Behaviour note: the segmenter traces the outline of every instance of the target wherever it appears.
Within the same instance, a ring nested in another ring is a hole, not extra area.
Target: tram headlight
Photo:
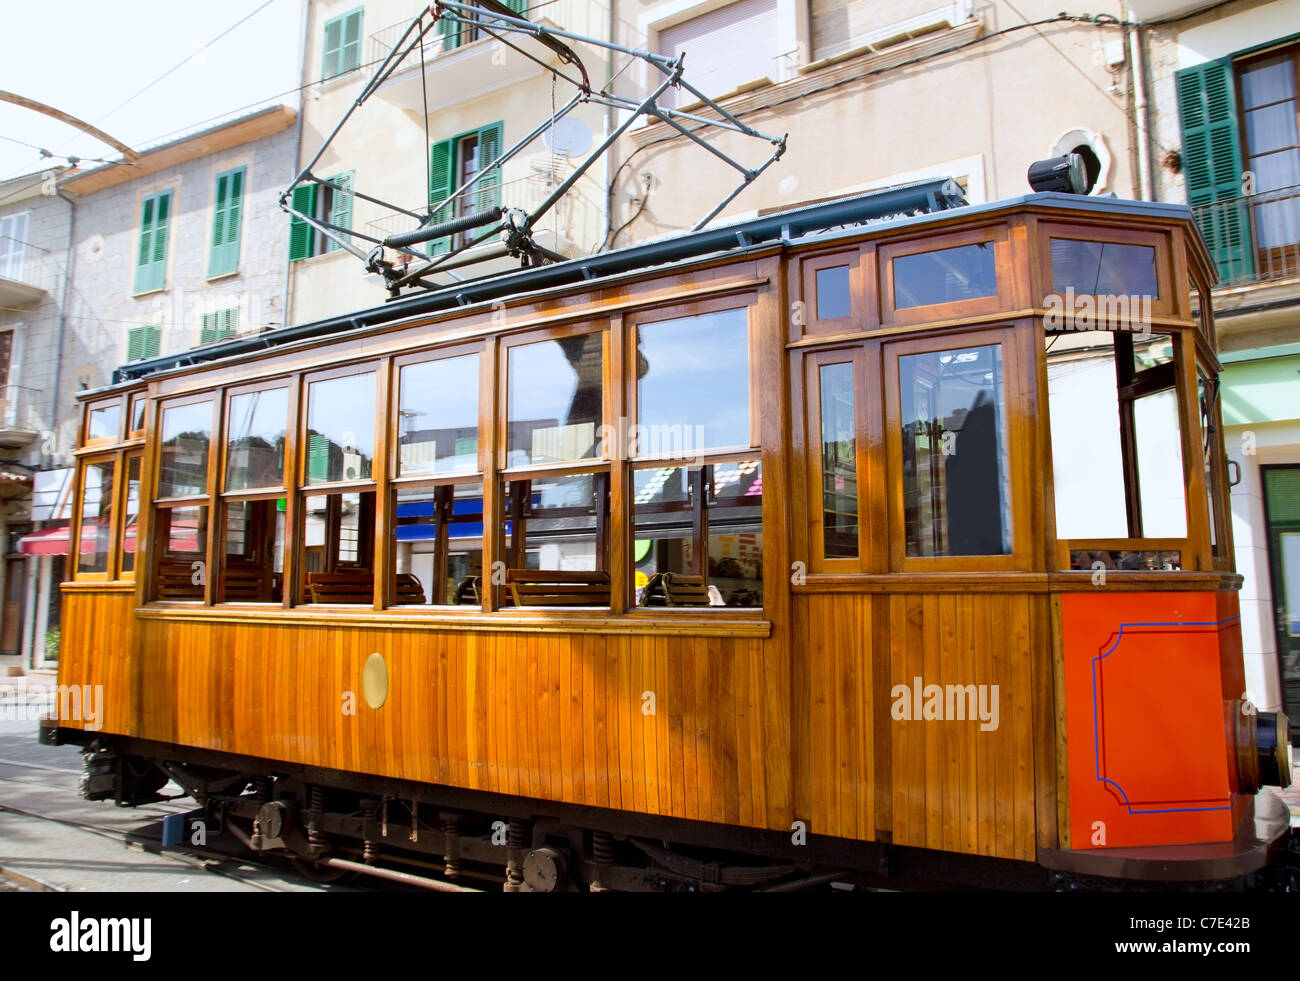
[[[1031,188],[1036,192],[1054,192],[1080,194],[1086,194],[1088,182],[1082,158],[1078,153],[1070,153],[1065,155],[1035,162],[1030,165],[1027,176]]]

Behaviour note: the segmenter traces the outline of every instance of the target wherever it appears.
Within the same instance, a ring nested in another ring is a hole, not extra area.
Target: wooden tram
[[[438,289],[355,314],[127,366],[112,387],[86,394],[78,460],[77,561],[64,596],[60,686],[102,686],[102,713],[93,726],[67,712],[42,724],[43,739],[86,746],[86,794],[135,805],[173,779],[202,803],[210,822],[249,844],[321,865],[434,867],[452,882],[493,875],[510,890],[796,888],[841,878],[1048,887],[1069,880],[1254,881],[1286,849],[1287,815],[1265,786],[1289,780],[1285,719],[1246,706],[1218,390],[1209,257],[1185,207],[1050,194],[955,208],[936,181],[790,211],[643,246]]]

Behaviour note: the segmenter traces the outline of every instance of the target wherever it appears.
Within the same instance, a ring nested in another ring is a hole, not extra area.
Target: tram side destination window
[[[1012,537],[1002,350],[998,344],[900,356],[898,363],[902,407],[903,503],[907,557],[1011,555]]]
[[[395,580],[392,600],[397,605],[480,606],[483,588],[483,484],[476,482],[399,488],[395,500]]]
[[[750,447],[750,405],[748,309],[742,308],[641,325],[637,331],[637,423],[632,455],[638,458],[688,457],[706,451]]]
[[[847,264],[819,269],[815,272],[816,294],[816,315],[819,320],[829,320],[847,317],[852,314],[851,269]]]
[[[110,551],[112,530],[112,508],[115,495],[115,464],[112,460],[88,463],[85,468],[80,542],[77,569],[79,573],[105,574],[109,572]]]
[[[211,400],[165,407],[162,416],[162,439],[158,497],[165,498],[207,494],[207,480],[213,406]]]
[[[508,402],[507,467],[523,467],[597,457],[599,450],[598,437],[602,420],[603,334],[596,332],[513,346],[508,355]]]
[[[762,473],[757,458],[692,466],[651,467],[634,470],[634,539],[632,552],[637,605],[644,607],[762,607],[763,599]]]
[[[1188,535],[1184,467],[1172,339],[1168,334],[1100,331],[1067,331],[1047,336],[1049,408],[1057,537],[1070,543],[1070,569],[1167,570],[1182,568],[1181,550],[1151,544],[1151,539],[1182,540]]]
[[[284,484],[284,460],[288,407],[288,391],[284,387],[232,396],[229,401],[229,416],[226,445],[226,492],[234,492],[266,487],[278,487]]]
[[[372,371],[313,382],[309,385],[306,481],[308,485],[371,480],[374,446],[375,376]]]
[[[399,445],[398,476],[428,475],[441,476],[478,472],[479,355],[473,354],[407,365],[401,368],[399,384]]]
[[[901,309],[997,296],[995,242],[984,242],[901,256],[893,259],[894,308]]]

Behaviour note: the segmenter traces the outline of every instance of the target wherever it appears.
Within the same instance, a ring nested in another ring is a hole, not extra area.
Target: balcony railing
[[[1220,275],[1219,289],[1300,277],[1300,185],[1193,207],[1194,217],[1205,238]]]
[[[33,440],[41,432],[42,422],[35,408],[37,400],[45,397],[46,393],[37,389],[16,385],[0,386],[0,447],[11,449],[25,445]]]

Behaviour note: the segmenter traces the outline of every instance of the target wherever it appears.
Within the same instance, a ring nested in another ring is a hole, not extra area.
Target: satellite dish
[[[544,132],[542,139],[547,148],[559,156],[570,157],[582,156],[590,149],[592,142],[592,135],[588,126],[579,119],[571,117],[564,117],[556,122]]]

